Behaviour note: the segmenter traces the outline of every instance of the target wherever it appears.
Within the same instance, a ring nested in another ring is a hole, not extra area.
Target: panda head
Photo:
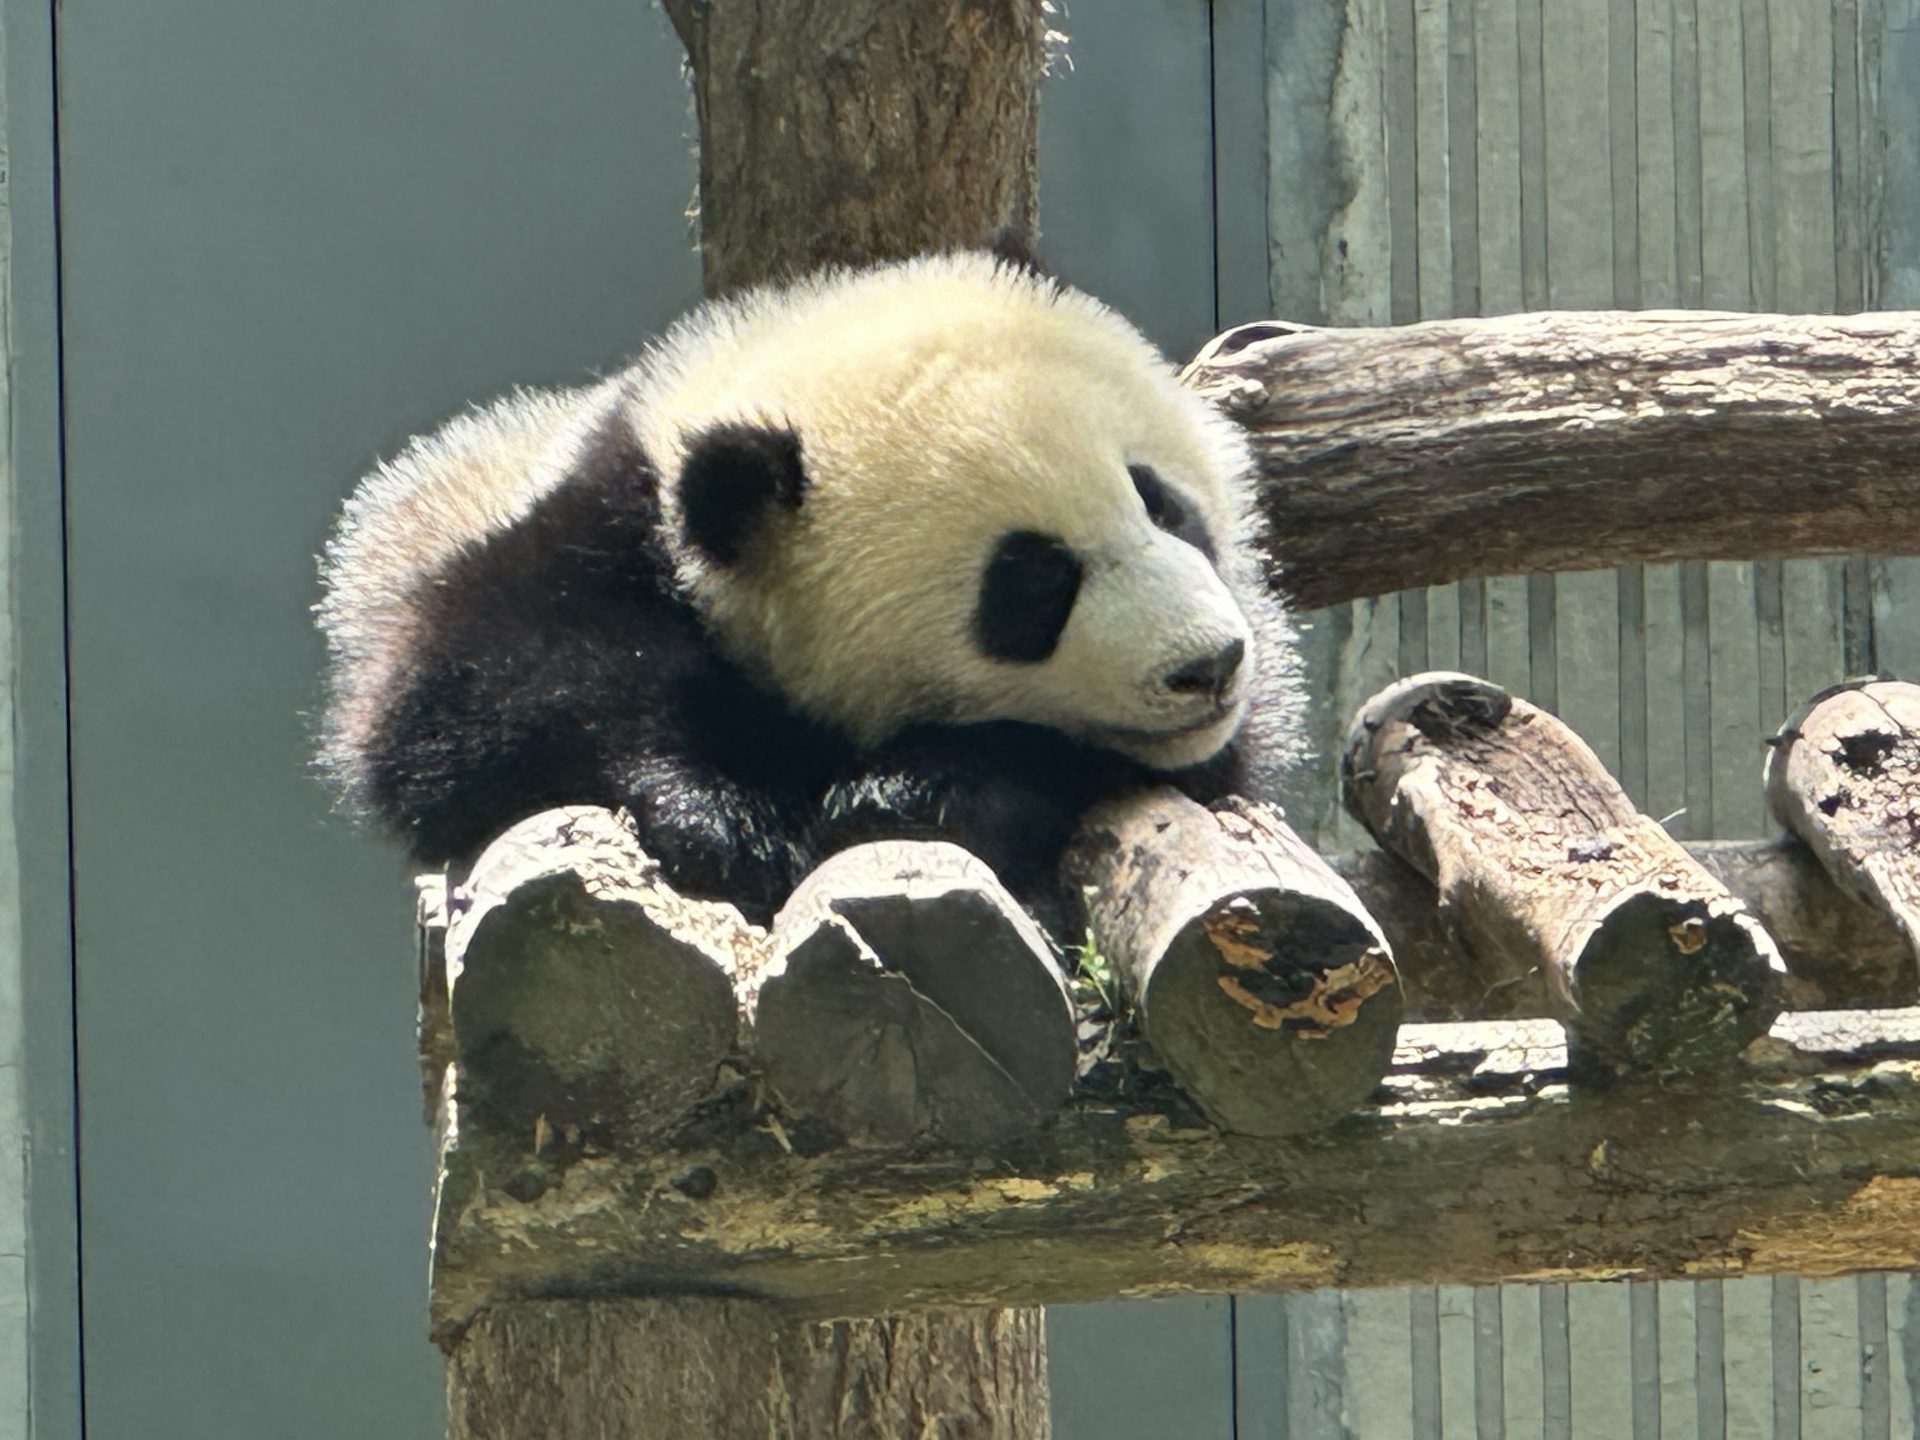
[[[847,275],[707,309],[669,336],[630,397],[630,416],[661,468],[669,539],[682,580],[722,645],[804,711],[871,745],[909,724],[1012,720],[1047,726],[1169,771],[1211,759],[1240,729],[1258,656],[1245,595],[1253,578],[1243,486],[1249,459],[1239,432],[1181,387],[1151,345],[1104,306],[1042,277],[977,256],[948,256]]]

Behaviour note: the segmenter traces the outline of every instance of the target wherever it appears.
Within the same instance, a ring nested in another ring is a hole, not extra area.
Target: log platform
[[[1775,754],[1775,802],[1808,837],[1685,848],[1632,808],[1583,745],[1553,718],[1468,675],[1426,675],[1391,686],[1357,716],[1344,760],[1347,797],[1388,851],[1323,862],[1267,807],[1237,802],[1209,811],[1167,790],[1148,791],[1092,815],[1066,869],[1085,901],[1086,943],[1065,948],[1041,932],[971,856],[944,845],[869,845],[835,857],[798,890],[770,933],[671,891],[623,817],[585,807],[552,812],[515,826],[453,889],[422,883],[423,1046],[442,1126],[431,1311],[469,1397],[487,1392],[489,1368],[559,1325],[590,1351],[593,1334],[641,1335],[653,1321],[711,1327],[915,1313],[1170,1292],[1920,1268],[1920,1008],[1778,1009],[1912,996],[1910,687],[1858,686],[1821,698]],[[1006,1383],[1022,1385],[1025,1313],[994,1319],[977,1343],[1007,1347]]]

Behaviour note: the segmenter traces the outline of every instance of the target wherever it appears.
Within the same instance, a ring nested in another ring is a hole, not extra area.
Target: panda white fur
[[[886,837],[946,838],[971,849],[1045,912],[1060,850],[1087,806],[1161,771],[1201,799],[1269,791],[1295,732],[1295,664],[1289,627],[1258,573],[1246,492],[1250,456],[1238,430],[1185,390],[1156,351],[1116,313],[1023,263],[965,252],[839,273],[699,307],[625,372],[574,392],[516,394],[417,441],[361,484],[326,551],[319,616],[331,656],[321,761],[353,807],[376,814],[426,862],[467,858],[519,817],[562,802],[625,805],[674,884],[765,921],[808,867],[846,844]]]

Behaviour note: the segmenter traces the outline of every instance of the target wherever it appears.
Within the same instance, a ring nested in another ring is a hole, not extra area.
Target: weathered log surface
[[[1772,941],[1743,907],[1653,820],[1639,813],[1586,745],[1556,718],[1482,680],[1437,671],[1398,682],[1365,704],[1354,721],[1342,758],[1342,794],[1349,809],[1380,842],[1434,881],[1449,921],[1475,951],[1531,950],[1583,1074],[1647,1075],[1704,1068],[1726,1061],[1762,1032],[1777,1012],[1784,966]]]
[[[1858,681],[1823,692],[1783,726],[1767,765],[1767,789],[1774,814],[1810,847],[1845,891],[1891,917],[1915,949],[1920,952],[1920,685],[1891,681]]]
[[[1285,1135],[1323,1126],[1356,1108],[1374,1090],[1390,1059],[1402,1008],[1388,946],[1348,885],[1267,807],[1249,804],[1213,813],[1171,789],[1156,788],[1102,807],[1089,817],[1065,864],[1069,882],[1085,893],[1090,934],[1099,954],[1114,967],[1146,1045],[1201,1110],[1223,1129],[1249,1135]]]
[[[827,263],[869,263],[959,245],[976,245],[1006,228],[1031,241],[1035,224],[1038,97],[1048,41],[1045,7],[1031,0],[792,0],[662,0],[689,54],[699,137],[699,240],[708,295],[807,273]]]
[[[1159,1115],[1077,1105],[1050,1129],[987,1160],[943,1150],[910,1155],[844,1147],[802,1156],[751,1123],[716,1128],[657,1153],[581,1157],[542,1195],[517,1199],[462,1136],[445,1161],[459,1202],[441,1209],[433,1305],[438,1333],[449,1339],[486,1305],[517,1297],[725,1292],[780,1301],[796,1316],[862,1315],[950,1304],[1038,1304],[1150,1293],[1757,1273],[1827,1274],[1920,1268],[1920,1012],[1788,1015],[1728,1073],[1662,1085],[1569,1093],[1552,1021],[1406,1028],[1382,1101],[1325,1132],[1282,1140],[1224,1136],[1209,1127],[1181,1128]]]
[[[1694,860],[1745,905],[1778,946],[1789,972],[1784,987],[1789,1009],[1902,1008],[1920,1002],[1920,965],[1907,938],[1888,915],[1840,889],[1805,844],[1793,836],[1769,840],[1697,842],[1684,847]],[[1397,857],[1377,848],[1335,856],[1331,864],[1351,885],[1392,946],[1409,1019],[1418,1021],[1489,1020],[1551,1016],[1555,1011],[1533,946],[1504,944],[1501,936],[1481,936],[1478,947],[1469,947],[1440,908],[1434,884]]]
[[[676,1125],[715,1086],[717,1071],[737,1045],[739,996],[751,996],[766,960],[767,938],[730,906],[692,902],[661,883],[627,823],[598,807],[570,807],[542,813],[510,829],[481,855],[458,892],[444,947],[453,1048],[458,1057],[460,1122],[526,1138],[528,1165],[541,1166],[585,1147],[603,1149]]]
[[[979,1149],[1042,1124],[1068,1100],[1078,1058],[1073,1002],[1044,935],[981,861],[950,843],[893,842],[855,847],[834,856],[805,879],[774,922],[775,957],[762,984],[755,1020],[754,1060],[790,1112],[821,1121],[848,1138],[895,1146],[936,1140]]]
[[[1598,568],[1622,563],[1873,551],[1920,553],[1920,313],[1884,312],[1847,317],[1661,312],[1552,312],[1364,329],[1318,329],[1282,323],[1245,324],[1214,339],[1187,369],[1186,381],[1250,427],[1263,476],[1259,489],[1280,586],[1305,608],[1481,575]]]
[[[449,1440],[618,1437],[629,1440],[892,1440],[921,1436],[979,1437],[985,1440],[1042,1440],[1049,1433],[1043,1314],[1039,1310],[943,1311],[834,1325],[790,1319],[758,1302],[692,1297],[508,1304],[481,1314],[452,1348],[448,1364]]]

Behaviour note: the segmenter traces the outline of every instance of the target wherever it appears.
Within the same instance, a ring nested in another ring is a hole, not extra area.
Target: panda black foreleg
[[[966,849],[986,863],[1021,903],[1052,928],[1061,912],[1058,870],[1061,855],[1087,809],[1096,801],[1139,782],[1138,769],[1118,757],[1077,744],[1054,732],[1008,723],[931,728],[906,735],[828,788],[810,835],[810,847],[823,857],[855,844],[888,839],[944,840]]]
[[[661,865],[668,882],[690,897],[731,902],[753,923],[766,926],[809,865],[810,854],[803,842],[803,824],[795,821],[777,801],[691,763],[654,756],[638,765],[626,764],[609,777],[608,794],[620,796],[635,822],[642,848]]]

